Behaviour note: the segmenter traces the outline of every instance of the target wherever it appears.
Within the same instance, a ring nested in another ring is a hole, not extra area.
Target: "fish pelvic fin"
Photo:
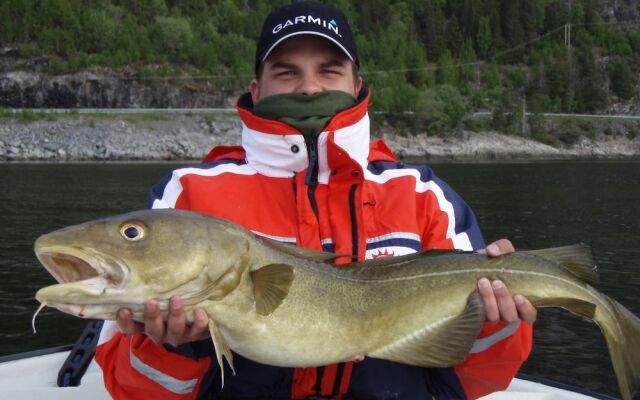
[[[609,351],[621,394],[623,400],[632,400],[640,387],[640,319],[618,302],[602,294],[604,301],[608,306],[598,310],[596,321],[603,332]],[[611,310],[611,315],[607,312]]]
[[[526,251],[525,252],[557,263],[564,269],[583,281],[594,283],[600,282],[596,266],[591,253],[590,247],[584,243],[574,244],[574,245],[536,250]]]
[[[368,353],[367,356],[424,367],[448,367],[459,363],[465,358],[479,334],[485,319],[485,309],[481,298],[476,290],[469,297],[465,308],[460,314],[437,322],[372,352]]]
[[[251,272],[251,277],[253,281],[253,289],[257,313],[263,316],[267,316],[277,309],[288,294],[291,285],[293,280],[293,267],[285,264],[270,264]]]
[[[224,386],[224,366],[223,357],[226,359],[228,364],[232,371],[233,375],[235,375],[235,371],[233,363],[233,355],[224,337],[215,322],[210,318],[208,324],[209,329],[211,337],[213,342],[217,360],[221,373],[221,388],[225,387]]]

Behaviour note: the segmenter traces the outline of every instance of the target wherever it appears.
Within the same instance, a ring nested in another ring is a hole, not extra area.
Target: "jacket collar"
[[[246,153],[246,161],[261,174],[277,177],[289,177],[308,168],[309,164],[308,146],[302,134],[294,127],[285,123],[260,117],[254,114],[250,93],[246,93],[239,98],[236,105],[242,124],[242,145]],[[369,152],[370,131],[368,108],[370,93],[368,89],[363,88],[359,95],[357,104],[337,114],[332,119],[317,139],[318,161],[318,182],[327,183],[333,166],[329,164],[329,159],[349,157],[366,169]],[[335,153],[329,157],[328,151]]]

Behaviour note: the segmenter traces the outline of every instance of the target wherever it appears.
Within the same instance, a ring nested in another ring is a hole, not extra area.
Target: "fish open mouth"
[[[60,246],[44,247],[36,243],[35,250],[37,257],[42,264],[54,277],[59,283],[40,289],[36,294],[36,299],[42,303],[32,318],[32,326],[35,334],[35,319],[45,305],[51,306],[69,314],[85,318],[114,319],[114,310],[100,305],[102,295],[109,289],[119,291],[118,289],[126,285],[126,279],[128,275],[128,269],[123,262],[91,249],[86,249]]]
[[[124,281],[128,271],[122,262],[114,258],[89,249],[71,248],[52,248],[41,248],[36,250],[37,257],[42,264],[54,277],[60,284],[73,283],[81,285],[85,290],[99,294],[108,288],[114,288],[120,286]]]

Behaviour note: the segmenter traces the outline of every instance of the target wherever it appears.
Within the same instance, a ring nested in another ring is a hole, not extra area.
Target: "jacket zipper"
[[[359,254],[359,248],[358,225],[355,198],[357,188],[357,184],[353,184],[350,189],[349,196],[349,205],[351,222],[352,242],[352,254],[355,260],[358,260]]]
[[[307,194],[311,207],[318,222],[319,222],[319,212],[317,202],[315,196],[315,192],[317,187],[318,181],[319,166],[318,165],[317,137],[313,137],[308,140],[305,138],[308,150],[309,166],[305,180],[306,185],[307,183]]]

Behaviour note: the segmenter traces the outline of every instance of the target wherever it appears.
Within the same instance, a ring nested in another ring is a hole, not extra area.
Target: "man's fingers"
[[[157,300],[151,300],[145,304],[144,313],[144,324],[134,321],[131,310],[124,308],[118,311],[116,320],[122,332],[128,335],[143,333],[150,337],[153,341],[159,344],[168,343],[176,347],[184,343],[202,340],[210,336],[208,328],[208,316],[203,309],[195,309],[193,315],[194,319],[193,324],[187,326],[183,300],[178,296],[173,296],[169,302],[169,310],[166,325],[163,319],[159,304]]]
[[[515,295],[514,298],[515,304],[518,311],[519,317],[521,320],[529,324],[531,324],[535,322],[537,318],[537,309],[531,303],[528,299],[521,295]]]
[[[494,257],[514,252],[515,249],[512,243],[507,239],[500,239],[490,244],[481,252],[486,253],[489,257]]]
[[[210,336],[208,325],[209,318],[204,309],[196,308],[193,313],[194,320],[192,325],[187,328],[186,335],[188,337],[188,341],[196,341],[205,339]]]
[[[500,320],[500,316],[496,299],[493,289],[489,280],[485,278],[481,278],[478,282],[478,290],[483,300],[484,305],[485,309],[486,319],[489,322],[497,322]]]
[[[144,318],[145,332],[155,343],[163,343],[165,338],[165,327],[159,305],[158,300],[150,300],[145,305]]]
[[[133,335],[138,334],[144,332],[144,325],[138,322],[133,320],[133,314],[131,310],[126,308],[121,308],[118,312],[116,316],[116,322],[121,332],[127,335]]]
[[[496,279],[492,284],[493,291],[495,296],[499,314],[499,320],[509,323],[518,320],[518,311],[513,297],[502,281]]]
[[[177,346],[183,342],[183,337],[186,327],[186,318],[184,310],[184,304],[182,300],[179,296],[174,296],[170,298],[169,307],[169,314],[167,324],[166,341],[172,345]]]

